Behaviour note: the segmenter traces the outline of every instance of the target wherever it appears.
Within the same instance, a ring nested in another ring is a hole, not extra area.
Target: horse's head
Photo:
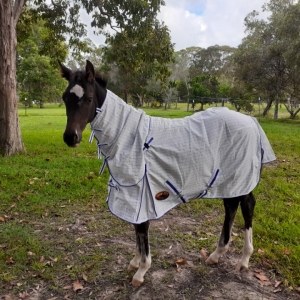
[[[60,61],[59,64],[61,69],[62,77],[68,80],[69,83],[62,97],[66,107],[67,123],[63,138],[65,143],[70,147],[77,147],[82,139],[82,133],[88,123],[94,119],[96,112],[96,107],[101,108],[106,96],[106,81],[99,76],[96,76],[94,68],[91,62],[87,61],[85,71],[72,71],[65,66]]]

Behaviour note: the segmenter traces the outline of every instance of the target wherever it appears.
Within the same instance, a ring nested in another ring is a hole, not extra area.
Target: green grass
[[[108,172],[100,177],[98,173],[101,163],[96,158],[96,145],[88,143],[89,129],[85,130],[82,144],[76,149],[68,148],[63,142],[62,137],[66,120],[64,107],[52,105],[44,109],[30,108],[24,116],[24,109],[20,108],[19,112],[23,139],[27,150],[26,154],[0,159],[0,290],[18,292],[31,285],[44,281],[55,290],[62,290],[61,281],[80,279],[83,273],[88,273],[89,282],[97,282],[102,270],[107,269],[113,258],[123,255],[129,259],[132,253],[123,245],[108,244],[105,248],[96,246],[98,241],[112,238],[117,235],[123,235],[124,230],[132,232],[130,225],[112,216],[107,210],[106,203]],[[255,251],[252,262],[267,264],[283,277],[287,286],[300,286],[300,183],[299,179],[300,167],[300,149],[299,144],[300,122],[282,119],[276,121],[266,118],[260,118],[260,122],[269,138],[277,157],[277,163],[265,167],[259,186],[254,190],[257,201],[254,223],[254,248],[265,251],[262,255]],[[163,244],[167,247],[169,241],[178,241],[186,251],[199,251],[202,247],[212,251],[217,240],[217,236],[211,236],[206,240],[200,239],[206,231],[218,235],[223,217],[223,209],[220,201],[201,200],[176,208],[182,215],[200,220],[203,227],[191,228],[191,234],[184,235],[178,225],[166,236],[162,237],[161,232],[154,228],[151,240],[154,255],[159,260],[159,254],[155,255],[155,249]],[[148,114],[166,117],[185,117],[193,112],[186,112],[186,104],[180,104],[177,109],[164,110],[160,108],[144,108]],[[241,233],[242,218],[239,212],[234,230]],[[237,245],[242,245],[242,233],[233,241]],[[211,215],[213,221],[205,222],[205,215]],[[160,266],[168,266],[170,262],[162,260]]]

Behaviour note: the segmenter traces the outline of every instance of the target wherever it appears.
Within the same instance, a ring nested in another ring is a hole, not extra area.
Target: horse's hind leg
[[[248,195],[243,196],[242,200],[241,201],[241,208],[245,223],[245,234],[244,239],[243,254],[241,259],[237,266],[237,270],[242,272],[248,270],[248,266],[249,260],[253,252],[252,233],[252,223],[255,205],[256,201],[251,191]]]
[[[127,269],[131,270],[138,269],[133,277],[132,284],[135,286],[139,286],[143,283],[145,274],[151,266],[151,257],[149,244],[148,237],[149,226],[150,222],[148,221],[143,223],[134,225],[135,229],[136,237],[136,250],[135,257],[131,261]]]
[[[235,197],[237,198],[233,198],[223,199],[223,202],[225,210],[225,218],[220,238],[216,250],[207,258],[206,263],[209,264],[214,264],[218,263],[220,257],[228,250],[229,246],[230,239],[232,226],[240,200],[240,197]]]

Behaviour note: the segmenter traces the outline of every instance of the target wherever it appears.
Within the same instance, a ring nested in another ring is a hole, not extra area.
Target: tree
[[[248,90],[256,91],[257,95],[268,99],[268,103],[264,110],[263,115],[266,115],[272,104],[275,103],[274,118],[276,119],[278,115],[278,103],[284,101],[288,98],[299,98],[300,72],[300,60],[299,49],[300,43],[298,33],[300,7],[300,3],[290,0],[271,0],[263,6],[264,10],[270,13],[267,20],[262,19],[258,19],[258,13],[254,11],[247,16],[245,20],[246,27],[248,34],[239,47],[234,56],[236,64],[236,76],[245,83]]]
[[[136,27],[136,31],[134,36],[132,36],[132,29],[129,35],[126,30],[107,39],[108,44],[105,50],[104,58],[107,64],[113,66],[118,69],[118,78],[112,79],[122,82],[124,98],[126,103],[129,93],[139,99],[139,106],[143,106],[143,102],[147,89],[147,80],[154,76],[162,82],[166,81],[170,73],[168,65],[173,59],[173,44],[171,43],[168,28],[162,23],[155,19],[151,20],[147,20],[146,24],[142,23]]]
[[[190,82],[190,89],[191,95],[195,97],[200,104],[201,105],[200,110],[203,110],[203,106],[211,101],[207,98],[210,97],[217,97],[218,93],[219,85],[218,79],[214,76],[206,75],[200,75],[202,76],[197,76],[193,78]]]
[[[216,46],[211,46],[206,49],[202,48],[195,52],[194,53],[192,59],[190,71],[192,77],[199,75],[220,75],[224,73],[228,76],[233,72],[231,56],[235,52],[235,48],[227,46],[223,46],[215,45]]]
[[[104,64],[103,60],[104,46],[102,45],[98,45],[100,46],[95,45],[92,40],[88,38],[84,38],[83,41],[86,45],[86,49],[78,54],[76,55],[69,55],[67,60],[67,64],[69,68],[74,69],[84,69],[84,68],[86,64],[86,60],[93,62],[93,65],[96,70],[101,70]]]
[[[65,85],[61,79],[58,71],[56,57],[64,60],[67,55],[67,46],[63,43],[56,42],[47,53],[44,45],[50,43],[49,38],[51,35],[50,29],[44,27],[44,23],[42,20],[38,20],[30,24],[31,30],[26,30],[30,32],[21,38],[18,47],[17,70],[18,91],[19,101],[28,106],[31,106],[33,102],[37,104],[42,108],[45,102],[51,102],[59,100],[64,89]],[[55,57],[49,57],[49,55],[54,54],[55,52]]]
[[[1,22],[0,33],[0,55],[1,59],[0,66],[0,154],[6,156],[25,151],[22,141],[17,111],[16,68],[17,34],[17,25],[22,12],[29,10],[34,18],[40,18],[44,20],[45,27],[49,29],[53,36],[49,37],[52,40],[64,41],[68,40],[69,45],[75,51],[79,52],[85,47],[85,43],[80,39],[85,35],[86,31],[84,26],[80,21],[80,9],[82,8],[92,15],[92,20],[91,24],[102,32],[107,24],[116,32],[125,32],[130,39],[134,37],[141,22],[146,24],[148,19],[150,21],[156,17],[161,5],[164,5],[164,1],[151,0],[145,1],[130,0],[126,1],[116,0],[109,1],[65,0],[56,1],[36,0],[29,1],[21,0],[10,1],[4,0],[0,0],[0,18]],[[143,37],[143,30],[139,30],[139,34]],[[108,38],[111,35],[107,32],[105,32]],[[27,27],[21,26],[22,30]],[[25,24],[28,20],[23,20]]]
[[[0,55],[1,59],[0,68],[0,154],[7,156],[15,153],[24,151],[24,146],[22,141],[18,116],[17,109],[17,102],[18,100],[16,90],[16,49],[17,45],[16,26],[25,0],[21,1],[0,1],[0,18],[1,22],[0,31]]]

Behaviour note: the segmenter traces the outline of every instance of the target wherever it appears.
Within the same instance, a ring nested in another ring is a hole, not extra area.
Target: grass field
[[[23,139],[27,150],[26,154],[0,159],[0,290],[17,293],[24,290],[24,288],[42,280],[56,290],[62,289],[59,282],[66,279],[75,280],[84,273],[88,277],[87,281],[94,282],[100,268],[107,268],[107,263],[115,253],[123,251],[115,245],[107,248],[95,247],[87,249],[86,245],[95,244],[95,235],[99,240],[122,234],[123,230],[131,226],[114,217],[108,212],[105,202],[107,191],[107,171],[101,177],[98,173],[101,163],[96,158],[96,145],[88,143],[89,129],[85,130],[81,146],[75,149],[68,148],[63,142],[62,137],[66,121],[64,106],[50,105],[44,109],[32,108],[25,112],[23,107],[19,111]],[[300,286],[300,162],[300,121],[283,119],[275,121],[268,118],[260,118],[260,122],[270,140],[278,161],[265,167],[259,186],[254,191],[257,201],[254,223],[254,240],[255,252],[251,261],[268,266],[275,276],[280,275],[285,286],[296,288]],[[215,228],[223,220],[223,209],[218,201],[203,200],[176,207],[180,214],[203,219],[204,214],[216,216],[215,221],[202,230],[219,233],[219,227]],[[181,241],[185,250],[199,251],[202,247],[212,252],[218,239],[213,235],[205,239],[194,239],[175,230],[175,234],[170,234],[169,239]],[[186,105],[180,105],[178,109],[156,109],[144,108],[149,115],[169,117],[183,117],[193,112],[186,112]],[[91,234],[84,238],[70,239],[70,230],[81,228],[77,223],[79,219]],[[238,214],[234,231],[240,233],[243,225],[241,215]],[[241,249],[243,235],[239,233],[233,242],[237,249]],[[152,236],[151,243],[155,245],[164,242],[157,236]],[[99,225],[97,217],[106,222]],[[78,251],[82,251],[81,255],[75,255]]]

